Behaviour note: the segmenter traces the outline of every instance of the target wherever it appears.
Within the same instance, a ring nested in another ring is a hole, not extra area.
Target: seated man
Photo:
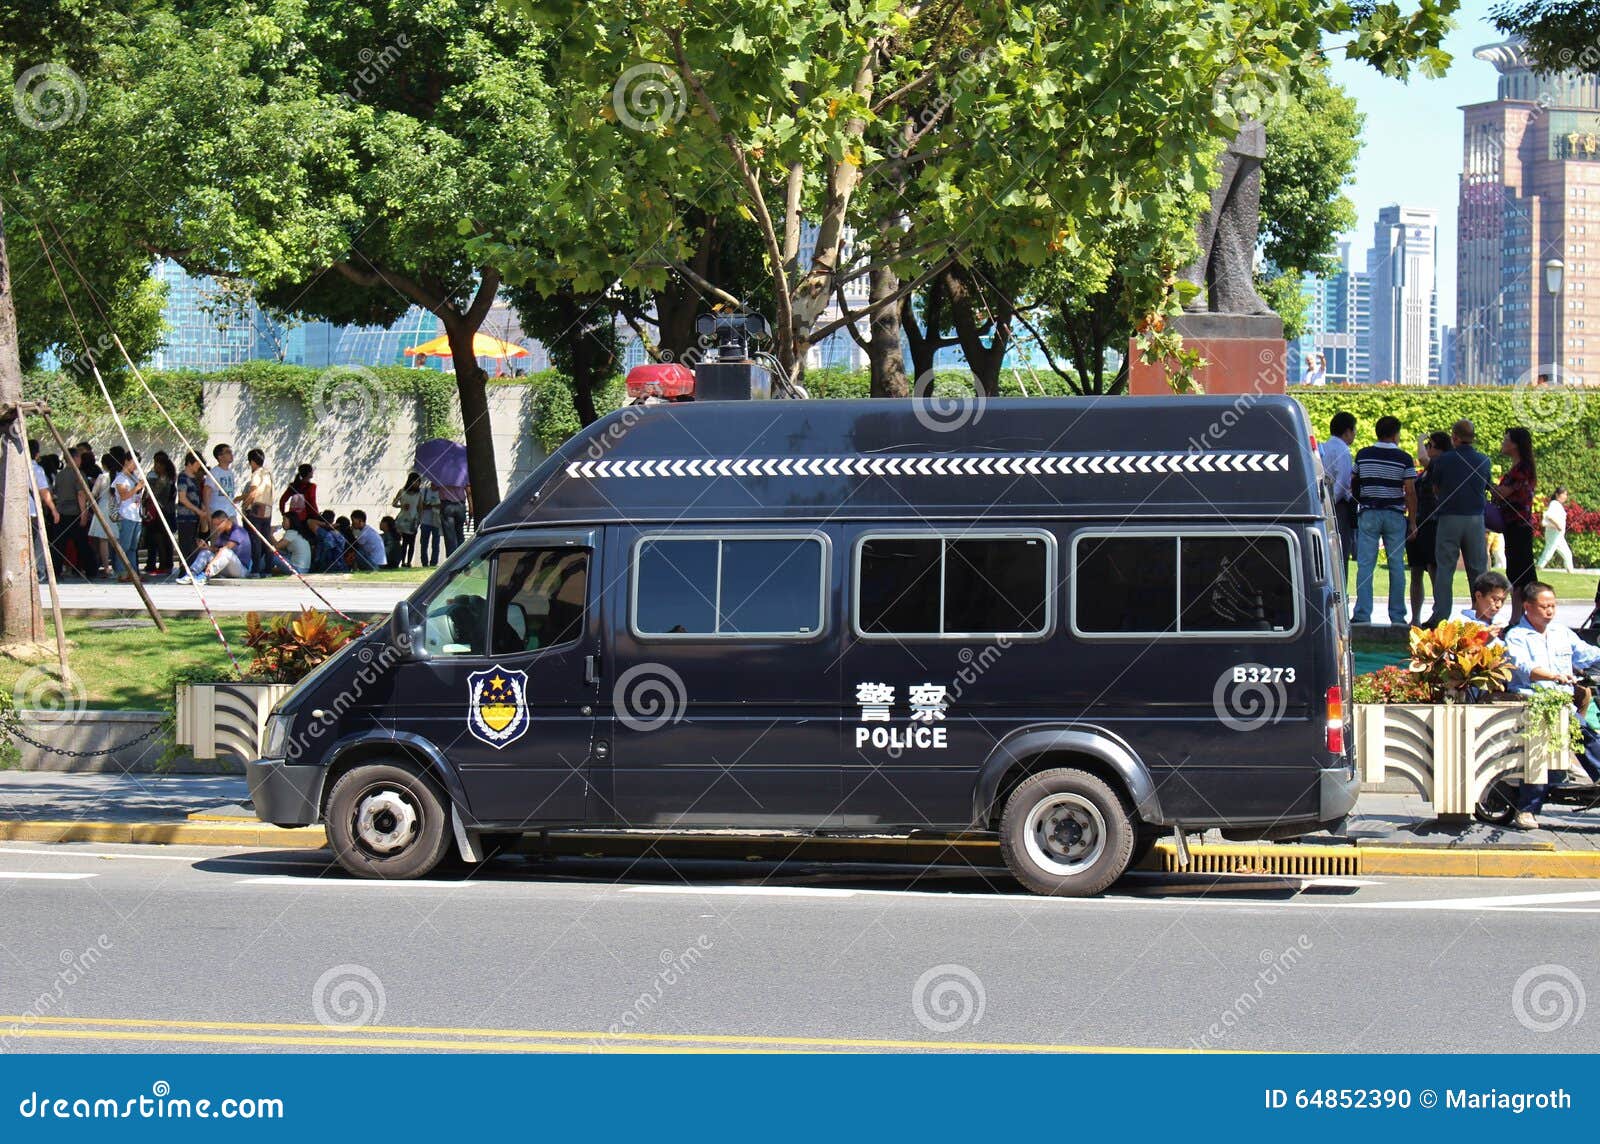
[[[350,519],[350,539],[355,550],[354,567],[356,571],[374,571],[386,567],[386,554],[382,534],[369,525],[364,510],[353,510]]]
[[[1572,696],[1577,680],[1574,673],[1600,664],[1600,649],[1581,640],[1569,627],[1555,620],[1557,601],[1553,588],[1536,580],[1524,588],[1524,619],[1505,633],[1504,640],[1514,669],[1510,689],[1517,694],[1530,695],[1535,687],[1559,689]],[[1535,829],[1549,785],[1523,783],[1514,825],[1520,829]],[[1600,737],[1581,722],[1583,712],[1577,712],[1584,749],[1578,760],[1593,781],[1600,781]]]
[[[211,545],[196,552],[188,572],[179,578],[179,582],[195,581],[203,584],[210,579],[220,577],[244,577],[249,575],[253,553],[251,540],[245,528],[225,511],[218,509],[211,514]]]
[[[1508,579],[1497,571],[1487,571],[1478,577],[1471,585],[1472,600],[1470,605],[1462,608],[1456,615],[1457,620],[1479,623],[1489,627],[1497,640],[1504,636],[1506,624],[1496,622],[1496,617],[1509,598],[1512,587]]]
[[[345,557],[347,546],[343,538],[334,527],[316,516],[309,516],[305,522],[309,530],[312,553],[311,567],[314,572],[346,572]]]

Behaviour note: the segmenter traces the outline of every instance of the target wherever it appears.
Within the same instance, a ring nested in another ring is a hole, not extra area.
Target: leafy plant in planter
[[[17,765],[21,758],[21,752],[13,736],[22,730],[22,718],[16,707],[14,698],[11,692],[0,688],[0,770],[7,770]]]
[[[363,632],[365,626],[358,624],[346,626],[333,621],[326,613],[306,608],[298,616],[280,615],[265,624],[256,612],[247,614],[245,644],[252,650],[254,658],[246,678],[254,682],[293,683],[299,681],[344,646]]]
[[[1526,699],[1525,722],[1521,735],[1530,748],[1542,748],[1559,757],[1565,753],[1582,754],[1584,747],[1580,726],[1581,720],[1574,714],[1565,720],[1565,734],[1563,734],[1563,716],[1572,709],[1572,697],[1562,690],[1551,688],[1534,688],[1532,695]]]
[[[1507,689],[1513,670],[1504,645],[1495,641],[1487,626],[1465,620],[1445,620],[1430,630],[1412,627],[1409,639],[1411,659],[1410,670],[1428,687],[1431,703],[1454,703],[1482,701]]]
[[[1355,678],[1353,687],[1354,701],[1358,704],[1383,704],[1428,703],[1433,702],[1433,689],[1425,680],[1405,667],[1391,665]]]

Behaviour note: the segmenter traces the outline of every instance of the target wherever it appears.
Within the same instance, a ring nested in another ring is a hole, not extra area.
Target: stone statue
[[[1210,206],[1197,223],[1197,239],[1202,252],[1197,260],[1183,271],[1182,278],[1203,288],[1186,307],[1187,312],[1244,315],[1272,314],[1269,304],[1256,293],[1253,282],[1253,264],[1258,238],[1262,168],[1266,145],[1264,123],[1252,120],[1244,123],[1220,160],[1220,181],[1212,193]]]

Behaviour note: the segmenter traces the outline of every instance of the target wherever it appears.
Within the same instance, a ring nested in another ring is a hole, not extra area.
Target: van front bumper
[[[1355,767],[1341,768],[1325,769],[1320,772],[1319,797],[1320,809],[1319,820],[1325,823],[1341,820],[1348,816],[1355,807],[1360,792],[1361,782],[1359,774]]]
[[[321,766],[290,765],[283,760],[264,759],[247,762],[245,766],[248,784],[256,815],[260,820],[277,826],[290,827],[313,825],[320,820],[320,801],[326,769]]]

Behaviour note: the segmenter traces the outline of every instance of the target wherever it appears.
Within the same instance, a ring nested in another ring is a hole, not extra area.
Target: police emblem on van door
[[[480,740],[498,749],[521,737],[529,728],[526,694],[527,675],[524,671],[506,669],[497,665],[492,669],[472,673],[468,678],[469,698],[468,723],[470,732]]]

